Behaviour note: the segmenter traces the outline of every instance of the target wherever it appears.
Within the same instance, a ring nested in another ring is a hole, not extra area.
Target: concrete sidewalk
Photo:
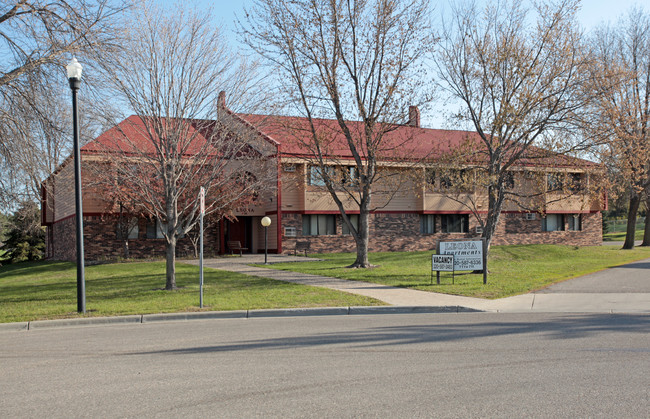
[[[246,255],[241,257],[210,259],[204,260],[204,266],[244,274],[306,285],[323,287],[374,298],[395,306],[457,307],[472,310],[499,312],[579,312],[602,313],[629,313],[650,312],[650,292],[627,292],[623,293],[613,292],[549,292],[545,290],[538,292],[495,300],[489,300],[393,287],[358,281],[351,281],[328,277],[249,266],[248,264],[264,264],[264,255]],[[633,270],[635,278],[642,277],[650,281],[650,259],[597,273],[599,278],[629,276]],[[268,263],[312,261],[317,259],[280,255],[268,255]],[[197,260],[188,263],[198,264]]]

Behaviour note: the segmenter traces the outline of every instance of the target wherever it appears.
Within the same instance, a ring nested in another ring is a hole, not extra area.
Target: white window
[[[159,221],[160,220],[150,221],[147,225],[146,236],[149,239],[157,239],[164,238],[164,232],[166,232],[167,224]]]
[[[355,185],[358,183],[358,179],[357,168],[354,166],[347,166],[343,168],[342,173],[342,180],[341,180],[344,185]]]
[[[581,215],[579,214],[575,214],[568,216],[568,230],[573,231],[581,231],[582,229]]]
[[[335,215],[303,215],[303,235],[332,235],[336,234],[335,229]]]
[[[157,233],[156,238],[162,238],[166,237],[164,235],[167,230],[167,223],[160,222],[159,219],[156,224],[157,224]]]
[[[420,230],[421,234],[432,234],[436,233],[435,226],[435,214],[421,214],[420,217]]]
[[[560,173],[548,173],[547,176],[547,192],[556,191],[561,190],[563,187],[563,175]]]
[[[352,225],[353,225],[354,229],[358,231],[358,227],[359,215],[348,215],[349,218]],[[351,232],[344,220],[342,218],[342,234],[351,234]]]
[[[441,216],[441,231],[445,233],[464,233],[468,232],[468,226],[469,216],[466,214],[446,214]]]
[[[563,214],[547,214],[546,217],[542,218],[542,231],[564,231],[564,219]]]
[[[116,226],[116,234],[118,239],[122,239],[123,235],[127,232],[127,239],[138,239],[139,233],[138,218],[132,218],[128,219],[119,220]]]
[[[425,171],[425,182],[430,185],[435,185],[436,177],[436,172],[434,169],[430,168],[426,168]]]
[[[308,184],[316,186],[325,186],[324,174],[328,174],[330,178],[333,176],[333,168],[329,166],[322,168],[316,165],[310,166]]]
[[[128,232],[128,239],[137,239],[139,235],[139,228],[137,219],[131,221],[130,228]]]

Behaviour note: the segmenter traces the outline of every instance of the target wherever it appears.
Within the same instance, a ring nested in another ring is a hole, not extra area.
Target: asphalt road
[[[238,417],[592,417],[647,417],[650,410],[650,315],[567,315],[467,313],[463,314],[371,315],[212,320],[50,329],[0,333],[0,417],[103,417]]]

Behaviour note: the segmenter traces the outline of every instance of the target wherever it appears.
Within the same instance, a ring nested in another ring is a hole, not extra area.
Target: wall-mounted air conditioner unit
[[[536,219],[536,213],[526,213],[525,215],[525,219],[531,221]]]
[[[295,172],[296,170],[296,166],[293,164],[285,164],[284,167],[284,171],[287,172]]]
[[[296,227],[284,227],[284,233],[285,237],[295,237],[297,236],[297,232]]]
[[[479,226],[476,226],[475,229],[476,234],[482,234],[483,232],[483,227]]]

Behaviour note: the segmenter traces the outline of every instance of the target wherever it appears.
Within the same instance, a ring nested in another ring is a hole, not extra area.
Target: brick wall
[[[538,215],[535,220],[525,220],[523,214],[519,213],[513,213],[503,214],[492,244],[497,245],[520,244],[563,244],[577,246],[583,246],[600,245],[602,242],[602,214],[598,212],[593,213],[581,214],[582,226],[582,231],[568,231],[568,217],[564,217],[565,231],[552,231],[546,232],[542,231],[542,221]]]
[[[124,258],[124,241],[117,238],[117,217],[105,216],[84,216],[84,255],[86,261],[109,261]],[[47,227],[52,230],[52,240],[48,242],[47,253],[50,259],[76,261],[76,232],[75,217],[71,217]],[[138,226],[139,231],[137,239],[128,239],[130,258],[138,259],[151,258],[165,258],[165,239],[146,239],[146,220],[140,220]],[[204,229],[204,256],[213,256],[219,254],[219,234],[218,225]],[[179,240],[177,244],[176,253],[177,257],[194,257],[194,247],[188,236]]]
[[[481,237],[476,232],[477,222],[470,214],[468,233],[440,233],[440,217],[435,217],[437,234],[420,234],[420,215],[412,213],[396,214],[371,214],[370,219],[370,251],[405,251],[434,250],[439,240],[462,240]],[[534,220],[526,220],[523,213],[503,214],[497,227],[492,243],[496,245],[517,244],[563,244],[580,246],[599,245],[602,241],[601,213],[596,213],[582,214],[582,231],[565,231],[543,232],[541,219],[538,215]],[[283,226],[295,227],[297,231],[297,238],[284,237],[283,248],[285,253],[293,253],[296,241],[310,241],[312,253],[349,252],[356,249],[354,239],[349,235],[342,235],[342,219],[337,215],[337,234],[324,236],[302,236],[302,216],[298,214],[283,214]]]
[[[414,213],[392,214],[371,214],[370,219],[370,251],[414,251],[435,249],[437,242],[441,240],[459,240],[481,237],[475,233],[477,224],[470,215],[468,233],[446,233],[424,234],[420,233],[420,215]],[[491,244],[497,245],[516,244],[563,244],[580,246],[599,245],[602,240],[602,220],[600,212],[582,214],[582,231],[566,231],[567,225],[565,216],[565,231],[542,232],[542,220],[537,216],[535,220],[526,220],[523,213],[503,213]],[[84,217],[85,256],[87,261],[108,260],[115,260],[124,257],[123,241],[116,238],[116,217]],[[302,215],[285,213],[282,217],[283,227],[296,227],[297,238],[283,237],[283,248],[285,253],[293,253],[297,240],[311,242],[311,253],[352,252],[357,248],[352,235],[342,235],[342,218],[336,215],[336,234],[323,236],[302,236]],[[76,247],[75,222],[73,216],[47,227],[52,230],[52,241],[48,241],[48,254],[53,260],[75,260]],[[162,258],[165,254],[165,246],[164,239],[146,239],[146,220],[141,220],[139,226],[139,238],[129,240],[130,258]],[[204,252],[206,256],[219,254],[219,229],[213,226],[205,229]],[[194,249],[188,237],[179,240],[177,247],[177,257],[193,256]],[[436,231],[440,231],[440,218],[436,216]]]

